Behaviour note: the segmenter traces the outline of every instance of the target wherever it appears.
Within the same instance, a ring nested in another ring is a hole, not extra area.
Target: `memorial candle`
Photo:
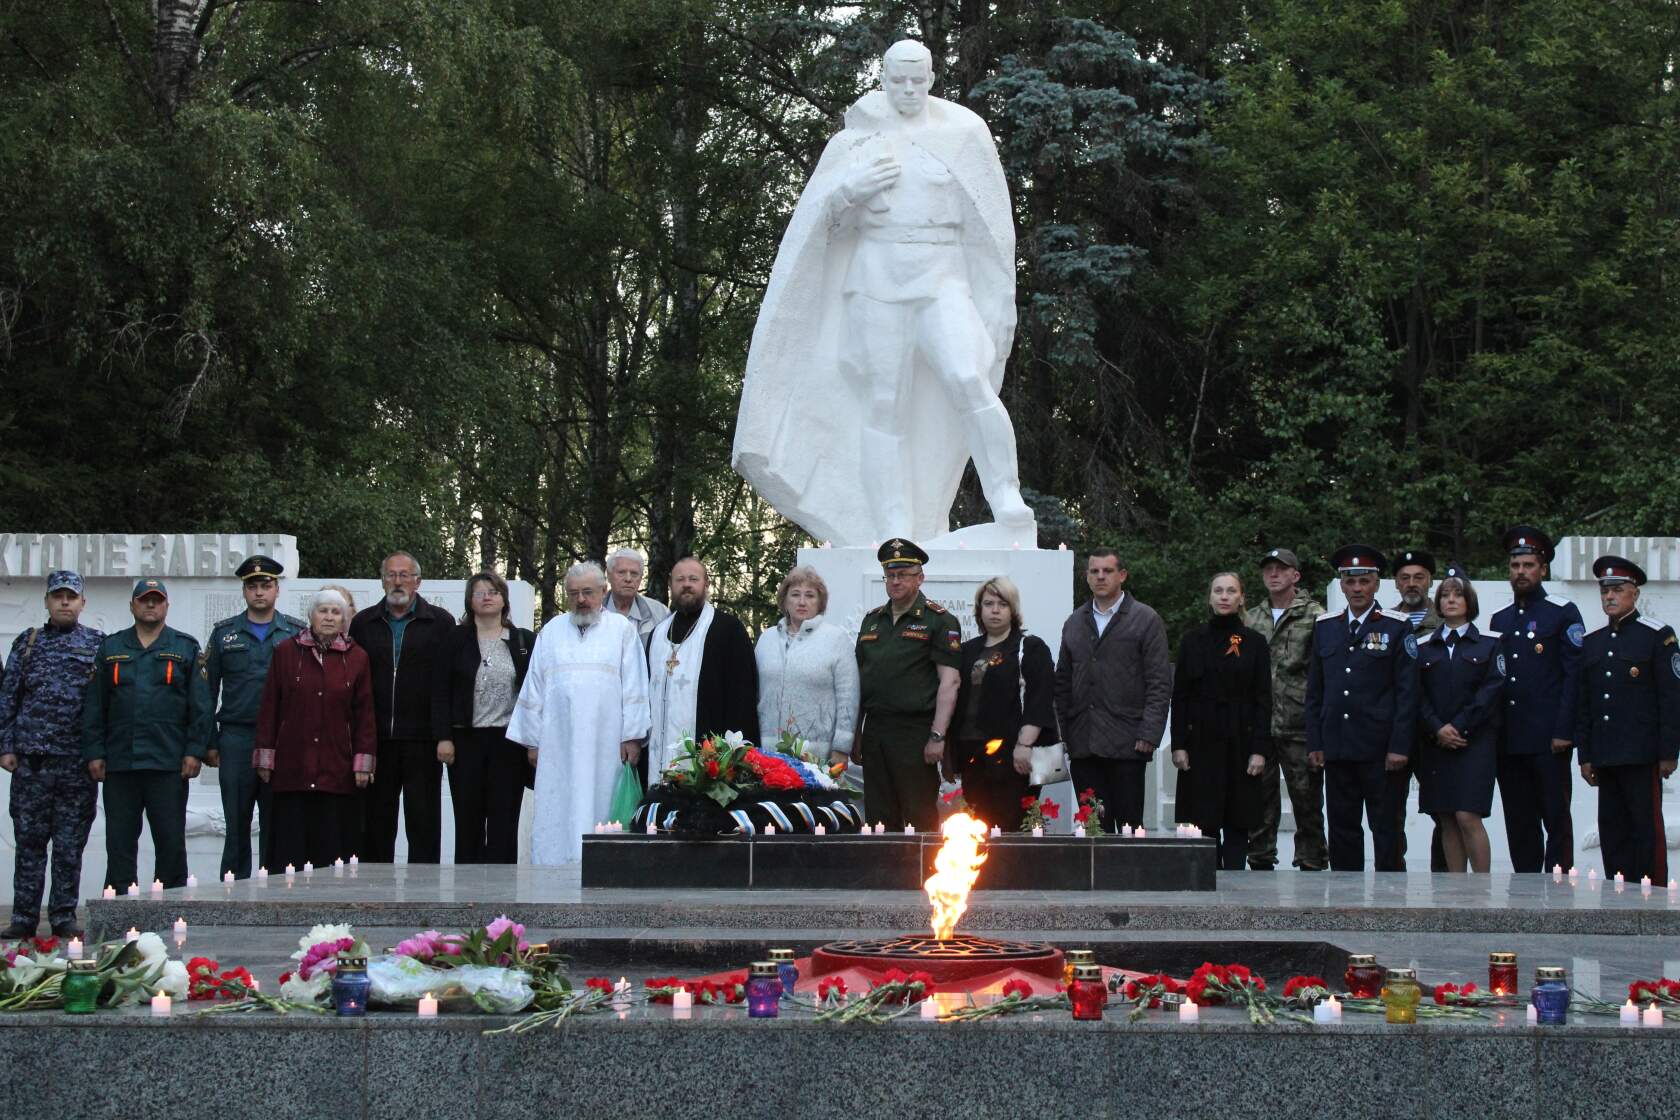
[[[1526,1024],[1532,1026],[1538,1024],[1538,1012],[1536,1007],[1532,1003],[1526,1006]]]
[[[106,886],[102,892],[102,898],[108,900],[116,898],[116,892],[114,887]]]
[[[814,825],[813,834],[817,836],[826,836],[826,827],[822,824]]]
[[[223,882],[226,884],[231,884],[235,882],[235,875],[231,870],[224,873],[223,878]]]
[[[1565,968],[1553,966],[1542,966],[1536,970],[1536,982],[1531,991],[1531,1005],[1537,1010],[1537,1023],[1549,1025],[1565,1025],[1571,996]]]
[[[1031,831],[1031,835],[1036,838],[1042,838],[1044,835],[1044,830],[1042,826],[1034,826]]]
[[[256,877],[260,880],[265,880],[269,877],[269,873],[266,867],[260,866],[257,870]]]
[[[1178,1013],[1180,1023],[1188,1023],[1193,1024],[1199,1022],[1199,1006],[1192,1000],[1187,998],[1179,1007]]]
[[[140,893],[138,882],[132,882],[127,890],[127,895],[130,897],[138,897]]]
[[[775,825],[766,825],[764,832],[764,835],[768,837],[776,834]],[[650,826],[650,832],[654,829]]]
[[[1333,1022],[1341,1022],[1343,1017],[1343,1005],[1335,995],[1331,995],[1326,1002],[1330,1009]]]
[[[357,854],[353,853],[349,859],[349,866],[356,867],[359,865],[359,858]]]
[[[160,879],[154,879],[151,885],[151,893],[160,893],[164,890],[164,886]]]
[[[125,942],[130,943],[138,941],[140,933],[136,927],[130,927],[125,936]]]
[[[1490,952],[1489,957],[1489,989],[1495,996],[1508,996],[1516,993],[1519,980],[1517,954],[1512,952]]]
[[[178,917],[174,923],[173,928],[174,935],[177,939],[184,940],[187,934],[187,924],[184,917]]]
[[[940,1014],[939,1005],[932,995],[927,995],[919,1005],[920,1018],[925,1021],[938,1021]],[[1075,1012],[1075,1018],[1079,1018],[1077,1006]]]
[[[172,1002],[170,997],[160,989],[151,1000],[150,1005],[152,1018],[169,1017],[172,1012]]]
[[[995,825],[990,829],[990,837],[995,838],[1000,838],[1002,834],[1001,826]]]
[[[284,869],[285,875],[291,876],[295,874],[295,866],[289,862]]]
[[[1643,1010],[1641,1021],[1643,1027],[1651,1028],[1662,1027],[1664,1019],[1663,1013],[1656,1003],[1652,1002]]]
[[[1131,838],[1133,835],[1133,828],[1128,824],[1122,827],[1120,835],[1124,838]]]
[[[691,1012],[693,1004],[693,996],[687,989],[680,989],[672,994],[672,1007],[675,1012]]]
[[[104,980],[98,973],[97,961],[73,959],[68,967],[60,988],[64,1012],[72,1014],[91,1014],[96,1011],[98,998],[103,987]]]
[[[658,829],[655,823],[650,822],[646,827],[645,831],[646,835],[655,836],[658,834]],[[767,826],[767,834],[773,835],[774,831],[773,826]]]
[[[307,876],[313,876],[314,868],[312,862],[306,861],[303,867],[303,873]]]
[[[1630,998],[1619,1008],[1619,1024],[1623,1026],[1638,1026],[1640,1022],[1640,1011]]]
[[[1552,870],[1552,877],[1554,882],[1561,882],[1563,877],[1563,870],[1560,864],[1555,864]]]
[[[1146,838],[1146,831],[1144,827],[1140,825],[1134,831],[1134,838]]]
[[[417,1013],[419,1018],[435,1018],[438,1014],[438,1002],[431,992],[427,992],[418,1000]]]
[[[1315,1024],[1329,1024],[1333,1022],[1333,1013],[1327,1001],[1320,1001],[1313,1006],[1313,1020]]]
[[[758,961],[751,964],[746,990],[746,999],[749,1018],[769,1018],[778,1016],[783,987],[777,963],[773,961]]]
[[[916,830],[913,824],[907,824],[904,829],[904,835],[916,835]]]
[[[1068,990],[1074,1020],[1097,1021],[1103,1019],[1103,1009],[1106,1003],[1107,991],[1103,981],[1100,967],[1094,964],[1081,963],[1074,966],[1074,979]]]
[[[66,947],[66,951],[67,959],[73,961],[82,959],[84,949],[84,944],[79,937],[72,937]]]
[[[195,874],[189,873],[186,879],[186,886],[189,888],[194,888],[198,886],[198,880]]]

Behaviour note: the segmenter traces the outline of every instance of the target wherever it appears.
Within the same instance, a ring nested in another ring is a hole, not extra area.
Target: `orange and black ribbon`
[[[1229,644],[1224,656],[1240,656],[1240,649],[1242,642],[1242,636],[1239,634],[1233,634],[1229,636]]]
[[[166,685],[172,685],[173,679],[173,661],[166,661]]]

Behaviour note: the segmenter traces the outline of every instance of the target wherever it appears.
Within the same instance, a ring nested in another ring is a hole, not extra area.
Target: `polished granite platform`
[[[915,929],[926,923],[927,901],[921,891],[870,891],[583,888],[577,868],[362,865],[358,868],[200,886],[86,903],[89,929],[156,928],[181,915],[191,923],[248,926],[296,925],[328,920],[415,928],[461,926],[507,913],[537,927],[556,929],[713,927],[741,929]],[[1643,898],[1637,885],[1619,892],[1601,883],[1554,883],[1549,876],[1221,872],[1212,892],[975,891],[963,927],[1035,933],[1107,930],[1457,932],[1680,936],[1680,899],[1661,889]]]

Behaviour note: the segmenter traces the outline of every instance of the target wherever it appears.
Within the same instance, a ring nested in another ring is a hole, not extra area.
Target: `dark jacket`
[[[1322,753],[1325,762],[1382,762],[1388,753],[1409,758],[1415,748],[1418,711],[1418,648],[1408,616],[1373,606],[1357,633],[1350,636],[1347,610],[1322,614],[1315,624],[1306,705],[1308,751]]]
[[[1097,757],[1143,764],[1149,760],[1133,748],[1139,739],[1158,745],[1165,733],[1171,694],[1171,668],[1164,624],[1156,612],[1127,593],[1099,638],[1089,601],[1074,610],[1064,623],[1054,679],[1055,709],[1070,758]]]
[[[82,760],[104,760],[109,771],[177,770],[187,755],[203,760],[210,746],[212,704],[197,640],[166,625],[149,647],[142,647],[133,626],[106,637],[99,647],[82,712]]]
[[[28,629],[16,637],[0,683],[0,754],[80,758],[83,703],[94,671],[95,659],[105,634],[79,623],[65,630],[46,624]]]
[[[380,739],[433,740],[433,665],[438,650],[456,627],[453,615],[416,595],[410,610],[412,617],[404,631],[399,664],[393,657],[393,639],[383,600],[355,614],[348,636],[367,654],[373,681],[374,708]]]
[[[1263,636],[1234,615],[1217,617],[1183,637],[1175,670],[1171,717],[1173,750],[1188,753],[1190,769],[1178,772],[1175,800],[1176,820],[1209,829],[1226,828],[1250,829],[1261,825],[1264,799],[1262,778],[1246,773],[1250,756],[1272,757],[1271,717],[1272,681],[1268,644]]]
[[[1574,741],[1582,762],[1600,766],[1647,765],[1680,757],[1680,644],[1669,625],[1635,611],[1618,624],[1610,624],[1586,636]]]
[[[1005,757],[1011,754],[1022,724],[1035,724],[1042,729],[1036,744],[1048,746],[1058,741],[1054,696],[1054,670],[1050,652],[1042,639],[1018,631],[988,650],[984,633],[962,644],[958,669],[961,676],[951,740],[974,741],[1002,740]],[[971,722],[967,717],[974,689],[979,688],[978,718]]]
[[[1571,740],[1576,731],[1575,710],[1580,688],[1580,670],[1586,630],[1579,609],[1566,598],[1545,594],[1542,586],[1529,595],[1518,599],[1492,615],[1491,627],[1502,633],[1501,652],[1505,658],[1504,717],[1501,753],[1509,755],[1550,755],[1552,739]]]
[[[443,642],[434,660],[432,694],[432,734],[438,740],[454,739],[457,729],[469,729],[472,725],[476,675],[483,662],[479,649],[475,623],[469,620],[456,626]],[[508,647],[515,670],[515,695],[525,679],[535,638],[531,630],[512,627],[510,636],[502,639]]]
[[[1500,633],[1480,631],[1472,622],[1449,658],[1443,637],[1444,626],[1419,641],[1420,695],[1419,724],[1426,746],[1432,747],[1441,728],[1449,723],[1469,740],[1468,750],[1496,752],[1501,724],[1501,696],[1504,678],[1499,666]]]
[[[329,649],[305,643],[305,634],[285,640],[274,649],[259,708],[252,762],[255,769],[271,769],[270,789],[276,792],[355,794],[355,771],[374,773],[378,742],[374,726],[373,686],[367,654],[351,640],[340,640]]]

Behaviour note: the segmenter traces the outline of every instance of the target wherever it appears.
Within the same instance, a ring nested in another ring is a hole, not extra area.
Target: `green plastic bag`
[[[627,825],[634,815],[642,800],[642,791],[636,767],[625,763],[621,769],[611,800],[608,820]]]

